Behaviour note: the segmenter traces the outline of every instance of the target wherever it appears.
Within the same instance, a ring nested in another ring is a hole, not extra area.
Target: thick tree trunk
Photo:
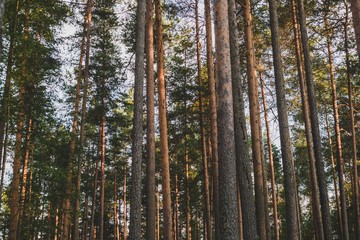
[[[341,218],[342,222],[341,223],[343,231],[343,235],[342,240],[348,240],[349,238],[346,201],[345,191],[344,172],[344,163],[342,151],[342,147],[340,127],[339,118],[339,113],[337,101],[337,93],[333,63],[331,45],[330,35],[327,31],[326,35],[329,67],[330,81],[332,93],[332,99],[334,118],[334,123],[336,139],[337,159],[337,169],[339,181],[340,198],[341,212]],[[327,13],[324,18],[325,21],[325,30],[328,31]]]
[[[246,127],[246,121],[243,96],[241,74],[240,70],[239,45],[238,46],[239,33],[237,25],[236,10],[237,10],[235,0],[229,0],[229,27],[231,62],[232,86],[234,107],[233,105],[234,119],[236,155],[237,178],[240,191],[240,195],[241,205],[246,207],[241,208],[243,235],[245,239],[257,239],[255,208],[255,202],[253,192],[253,186],[251,164],[249,153],[247,132]]]
[[[159,115],[160,137],[161,167],[162,165],[162,183],[163,205],[164,227],[164,240],[173,240],[172,223],[171,195],[170,180],[169,157],[168,151],[168,147],[167,118],[166,114],[167,110],[165,88],[164,50],[162,33],[163,35],[162,22],[162,8],[160,0],[155,0],[156,16],[156,32],[157,40],[156,44],[157,54],[157,69],[158,81]]]
[[[277,198],[275,186],[276,186],[275,179],[274,164],[272,148],[271,137],[270,129],[267,111],[266,97],[265,96],[264,85],[265,85],[263,80],[262,78],[260,82],[261,86],[261,92],[263,104],[264,112],[265,124],[266,128],[267,140],[269,159],[271,177],[272,198],[273,214],[274,227],[275,235],[275,240],[279,240],[280,236],[279,226],[279,222],[277,208],[277,202],[276,200]]]
[[[74,223],[73,240],[79,240],[79,218],[80,220],[79,214],[81,193],[80,190],[81,180],[82,166],[82,162],[84,155],[83,148],[85,140],[85,128],[86,116],[87,108],[86,110],[89,73],[90,49],[90,33],[92,13],[92,0],[88,0],[86,7],[86,16],[84,19],[84,24],[82,40],[81,47],[81,54],[84,55],[85,53],[85,63],[83,91],[82,102],[82,107],[80,129],[80,135],[79,148],[80,152],[78,160],[78,165],[76,183],[76,196],[74,208],[75,212],[74,219]],[[79,64],[79,74],[78,78],[82,78],[82,60]],[[86,51],[85,48],[85,32],[86,34]]]
[[[308,40],[306,25],[306,19],[302,0],[298,0],[299,22],[300,23],[301,39],[303,49],[305,68],[305,73],[308,93],[308,97],[310,113],[311,125],[313,141],[316,163],[316,167],[318,183],[319,187],[321,208],[324,231],[324,238],[327,240],[333,239],[331,219],[327,186],[323,157],[322,156],[321,140],[319,126],[317,107],[315,95],[314,82],[313,75],[311,67],[311,61]]]
[[[146,185],[146,240],[155,240],[156,228],[156,213],[155,178],[155,171],[156,173],[155,164],[155,123],[154,100],[155,93],[154,70],[154,45],[153,18],[153,0],[147,0],[146,3],[146,66],[147,87],[146,89],[147,109],[147,131],[146,140],[147,152]]]
[[[257,229],[260,240],[266,240],[265,208],[265,201],[263,175],[261,152],[261,145],[262,139],[261,132],[260,113],[258,91],[258,85],[255,67],[255,59],[253,41],[251,6],[250,0],[244,0],[243,3],[244,8],[245,42],[247,53],[247,75],[249,96],[250,108],[251,137],[252,147],[252,152],[255,183],[255,195],[256,213]]]
[[[198,4],[198,0],[195,0],[195,9],[196,27],[195,25],[196,30],[197,62],[197,75],[199,91],[198,93],[199,101],[199,118],[201,138],[201,153],[203,165],[204,183],[204,206],[205,204],[204,220],[206,225],[207,235],[206,233],[207,239],[212,240],[212,231],[211,210],[210,201],[209,182],[208,165],[208,161],[206,151],[206,140],[204,122],[204,110],[203,101],[201,71],[201,55],[200,57],[201,51],[200,38],[199,19]]]
[[[355,125],[353,99],[352,80],[350,74],[350,62],[349,58],[348,39],[348,28],[347,30],[348,22],[348,17],[349,13],[348,8],[347,1],[344,1],[346,10],[345,23],[344,29],[345,37],[345,51],[346,57],[347,79],[348,101],[351,126],[351,134],[352,156],[352,160],[353,190],[353,205],[355,209],[355,215],[354,213],[355,223],[355,239],[358,240],[360,239],[360,220],[359,197],[359,193],[357,161],[357,149],[356,134]]]
[[[295,239],[300,239],[299,217],[298,219],[299,212],[297,210],[297,192],[295,170],[292,155],[290,132],[289,127],[285,93],[285,83],[282,65],[278,23],[277,6],[276,0],[269,0],[270,21],[271,35],[273,54],[273,59],[275,78],[275,84],[278,116],[280,135],[282,157],[284,176],[284,182],[286,206],[287,236],[287,238],[295,240]]]
[[[146,0],[138,0],[137,11],[136,34],[136,49],[135,70],[134,103],[134,113],[132,139],[132,153],[131,186],[130,228],[129,229],[129,239],[134,240],[141,239],[141,211],[142,207],[141,204],[141,178],[142,172],[141,168],[142,160],[143,120],[143,100],[144,66],[145,35],[145,22]]]
[[[206,31],[206,41],[207,63],[207,68],[209,87],[210,97],[209,95],[210,118],[210,122],[211,128],[210,132],[211,136],[211,155],[212,167],[213,191],[213,208],[215,224],[215,238],[218,239],[220,238],[219,233],[219,200],[218,177],[218,160],[217,123],[216,99],[215,80],[214,66],[213,47],[212,32],[211,21],[210,0],[205,0],[204,3]]]
[[[228,3],[226,0],[215,0],[214,4],[216,56],[216,66],[218,79],[217,84],[217,115],[219,159],[221,159],[219,166],[219,203],[220,239],[239,239],[239,232],[237,208],[237,184],[235,147],[233,105],[231,69],[230,44],[229,33]]]

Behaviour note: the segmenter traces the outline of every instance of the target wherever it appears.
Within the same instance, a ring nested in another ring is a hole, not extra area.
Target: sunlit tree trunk
[[[351,131],[352,159],[352,164],[353,170],[352,168],[353,182],[353,205],[355,209],[355,215],[354,213],[355,223],[355,239],[360,240],[360,220],[359,197],[358,173],[357,164],[358,166],[357,159],[357,149],[356,134],[355,125],[354,112],[353,93],[352,80],[350,74],[350,66],[348,40],[348,28],[347,30],[348,22],[348,17],[349,13],[348,8],[347,1],[344,1],[346,10],[344,31],[345,35],[345,40],[344,38],[345,44],[346,63],[347,73],[347,83],[348,97],[349,111],[351,126]]]
[[[141,175],[142,171],[141,169],[142,157],[143,123],[143,99],[144,65],[145,34],[145,22],[146,0],[138,0],[137,3],[136,41],[135,75],[134,100],[134,112],[132,137],[132,156],[131,175],[130,216],[129,239],[134,240],[141,239],[141,207],[142,209],[141,200]]]
[[[230,46],[229,31],[228,2],[225,0],[216,0],[214,3],[216,57],[217,83],[217,114],[219,161],[219,219],[220,239],[239,239],[239,231],[237,205],[237,187],[236,164],[235,142],[234,131],[234,124],[232,88]]]
[[[219,240],[219,200],[218,177],[218,160],[217,123],[216,99],[215,84],[214,60],[213,53],[213,46],[212,33],[210,4],[210,0],[205,0],[204,3],[205,16],[206,32],[206,42],[207,64],[207,68],[209,87],[210,96],[209,97],[210,117],[210,121],[211,129],[210,127],[211,151],[212,170],[213,192],[213,208],[215,224],[215,238]]]
[[[307,87],[307,92],[309,104],[309,110],[310,116],[314,150],[317,176],[320,195],[321,211],[324,230],[324,238],[327,240],[333,239],[331,219],[329,204],[328,192],[324,166],[324,162],[322,156],[321,141],[318,116],[317,107],[315,96],[313,73],[312,74],[310,53],[306,25],[306,19],[302,0],[298,0],[299,24],[300,24],[301,40],[303,52],[305,68],[306,83]]]
[[[147,150],[146,185],[146,240],[155,240],[156,228],[156,218],[155,179],[155,115],[154,100],[155,93],[154,70],[154,42],[153,19],[153,0],[147,0],[146,3],[146,78],[147,82],[146,89],[147,111],[147,125],[146,142]]]
[[[162,8],[160,0],[155,0],[156,28],[156,33],[157,39],[156,43],[157,57],[157,69],[158,81],[159,115],[160,137],[161,167],[162,165],[162,183],[163,205],[164,227],[164,240],[173,240],[172,221],[171,196],[170,179],[169,159],[168,148],[168,140],[167,121],[166,110],[167,112],[166,97],[164,66],[164,55],[162,19]]]
[[[261,143],[262,141],[260,121],[260,113],[258,91],[258,85],[255,67],[255,59],[253,41],[251,6],[250,0],[244,0],[243,3],[244,11],[245,39],[245,43],[247,51],[247,73],[249,97],[250,109],[251,140],[252,146],[252,153],[254,170],[255,188],[256,219],[257,223],[257,229],[260,240],[266,240],[265,208],[265,200],[262,163],[261,152]]]
[[[240,201],[239,206],[247,206],[240,209],[241,211],[242,220],[241,218],[244,239],[257,239],[255,208],[255,202],[253,192],[253,183],[251,175],[251,160],[249,154],[248,138],[247,133],[245,111],[242,86],[242,81],[241,77],[238,38],[239,40],[239,33],[237,25],[236,9],[236,4],[234,0],[229,0],[229,27],[231,62],[232,85],[234,108],[233,106],[234,116],[235,140],[236,152],[237,178],[240,191]]]

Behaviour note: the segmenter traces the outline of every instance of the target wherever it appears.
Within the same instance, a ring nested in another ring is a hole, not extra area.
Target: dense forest
[[[182,0],[0,0],[0,238],[11,240],[112,240],[181,240],[221,240],[301,240],[360,239],[360,208],[358,168],[360,123],[360,0]]]

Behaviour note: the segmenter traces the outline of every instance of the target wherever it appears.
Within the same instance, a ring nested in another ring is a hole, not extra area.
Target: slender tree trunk
[[[300,239],[300,231],[298,219],[299,213],[297,210],[298,201],[297,200],[297,192],[295,170],[292,155],[291,142],[286,103],[285,90],[285,84],[281,56],[278,21],[277,8],[276,0],[269,0],[270,22],[273,56],[275,79],[276,96],[280,135],[281,148],[284,174],[284,182],[286,205],[287,236],[290,239]]]
[[[195,0],[195,4],[196,32],[197,57],[197,73],[199,92],[198,91],[199,103],[199,117],[201,136],[201,153],[203,165],[204,183],[204,203],[205,207],[204,218],[206,224],[207,234],[207,239],[212,239],[212,231],[211,210],[210,201],[209,182],[208,165],[208,161],[206,151],[206,140],[204,122],[204,113],[202,88],[201,69],[201,51],[200,38],[199,19],[198,4],[198,0]]]
[[[333,239],[332,231],[331,218],[330,212],[326,178],[324,166],[324,162],[322,157],[321,142],[317,108],[315,95],[313,73],[312,74],[310,53],[306,25],[306,19],[302,0],[298,0],[299,21],[300,25],[301,39],[304,57],[305,68],[305,72],[307,88],[307,93],[308,97],[310,114],[311,126],[316,164],[316,169],[319,188],[322,218],[324,230],[324,238],[327,240]]]
[[[174,239],[177,240],[181,239],[181,236],[179,230],[179,188],[178,175],[176,172],[175,179],[175,194],[174,211]]]
[[[154,98],[155,94],[154,69],[154,43],[153,20],[153,0],[147,0],[146,5],[146,66],[147,86],[146,90],[147,108],[147,131],[146,140],[147,152],[146,187],[146,240],[155,240],[156,228],[156,216],[155,177],[155,126]]]
[[[348,224],[347,215],[347,211],[345,191],[344,186],[345,188],[344,175],[344,161],[342,151],[342,147],[340,127],[339,120],[339,113],[337,101],[337,92],[335,78],[333,62],[332,56],[331,43],[329,32],[327,32],[326,35],[329,66],[330,81],[332,93],[332,100],[334,116],[334,123],[336,139],[337,159],[337,169],[339,181],[340,198],[342,227],[343,231],[343,240],[348,240],[349,238]],[[324,18],[325,21],[325,30],[328,31],[327,13]]]
[[[354,219],[355,217],[355,231],[354,235],[356,240],[360,240],[360,220],[359,197],[359,185],[357,165],[357,151],[356,132],[355,128],[353,98],[352,80],[350,74],[350,63],[349,59],[348,38],[348,28],[347,30],[348,22],[348,17],[349,13],[348,8],[347,1],[344,1],[345,6],[346,10],[344,30],[345,36],[345,51],[346,57],[347,79],[348,101],[351,126],[351,134],[352,156],[353,160],[352,164],[353,170],[352,174],[353,176],[353,203],[355,210]]]
[[[124,217],[123,215],[124,229],[124,240],[127,240],[128,235],[127,220],[127,165],[125,162],[124,169],[124,177],[123,196],[123,211]]]
[[[114,205],[113,209],[114,213],[114,240],[120,240],[119,235],[118,217],[118,202],[117,197],[118,193],[117,180],[117,172],[115,167],[114,169]],[[117,164],[117,161],[116,150],[115,148],[114,155],[114,166],[118,165]]]
[[[355,31],[355,35],[357,50],[358,56],[360,61],[360,0],[350,0],[351,6],[350,8],[352,13],[353,22],[353,26]]]
[[[291,0],[291,4],[293,15],[293,26],[295,42],[295,48],[297,64],[298,74],[299,79],[301,96],[303,116],[304,116],[305,130],[307,145],[308,154],[310,169],[311,190],[312,192],[313,210],[315,229],[317,239],[324,239],[323,226],[321,215],[318,182],[316,172],[315,157],[314,152],[313,141],[311,133],[311,125],[309,109],[309,105],[307,96],[306,83],[305,83],[303,66],[301,52],[300,39],[298,26],[297,13],[295,5],[295,0]]]
[[[210,122],[211,128],[210,132],[211,136],[211,154],[212,166],[213,190],[213,203],[215,226],[215,239],[219,239],[219,200],[218,177],[218,160],[217,123],[216,99],[214,66],[213,47],[212,32],[211,21],[210,0],[204,0],[205,19],[206,25],[206,41],[207,63],[207,69],[210,95],[209,99],[210,111]]]
[[[11,27],[10,34],[11,32],[10,38],[9,49],[7,59],[6,75],[5,80],[4,90],[1,101],[0,120],[0,159],[2,159],[3,148],[5,152],[4,143],[5,131],[5,127],[8,122],[9,112],[9,106],[10,94],[12,73],[13,61],[14,48],[17,28],[18,18],[19,6],[20,0],[16,0],[14,12],[14,16]],[[1,168],[4,169],[6,165],[1,165]],[[5,0],[1,0],[2,2],[0,5],[4,3]],[[1,203],[1,197],[0,195],[0,205]],[[1,24],[0,28],[2,28]]]
[[[156,44],[157,52],[157,69],[158,81],[159,115],[160,137],[161,167],[162,165],[162,183],[163,205],[164,227],[164,240],[173,240],[172,227],[171,192],[170,183],[169,156],[168,151],[168,147],[167,118],[166,113],[167,109],[166,100],[166,96],[164,66],[164,54],[162,21],[162,8],[160,0],[155,0],[156,16],[156,32],[157,40]]]
[[[5,167],[7,156],[7,149],[9,137],[9,123],[6,124],[5,132],[5,136],[3,148],[3,154],[2,159],[0,159],[2,161],[0,185],[0,206],[1,208],[2,200],[1,193],[3,192],[4,182],[5,171]]]
[[[132,134],[133,138],[132,145],[132,158],[131,181],[131,198],[129,239],[134,240],[141,239],[141,188],[141,177],[142,151],[143,129],[143,99],[144,65],[145,34],[145,22],[146,0],[138,0],[137,11],[136,34],[136,48],[135,71],[134,113],[133,126],[133,130]]]
[[[99,162],[97,158],[96,160],[94,172],[94,178],[93,191],[94,189],[92,200],[91,216],[90,231],[90,240],[96,239],[96,236],[94,236],[95,222],[96,201],[98,184],[98,162]],[[100,147],[100,140],[98,144],[98,150]]]
[[[237,193],[236,158],[235,148],[233,102],[232,89],[230,46],[229,31],[228,4],[227,0],[216,0],[214,3],[216,56],[216,69],[218,74],[217,91],[217,115],[218,137],[219,159],[221,159],[219,166],[219,219],[220,239],[239,239],[239,230],[237,208]]]
[[[275,185],[276,185],[275,180],[274,164],[272,148],[271,137],[269,122],[268,118],[266,100],[265,96],[264,85],[265,85],[263,80],[262,78],[260,82],[261,86],[261,93],[263,102],[264,114],[266,128],[267,138],[268,151],[269,157],[269,161],[271,177],[272,199],[273,213],[274,223],[275,239],[278,240],[280,239],[279,224],[278,214],[277,209],[277,204],[276,197],[277,199]]]
[[[186,239],[189,240],[191,239],[191,222],[190,203],[189,182],[189,156],[187,143],[186,139],[186,135],[185,138],[185,164],[186,183],[185,181],[186,187]]]
[[[105,96],[103,95],[101,101],[102,109],[102,115],[100,125],[100,129],[101,149],[101,164],[100,168],[101,172],[100,189],[100,228],[99,235],[100,233],[99,239],[102,240],[104,239],[104,227],[105,221],[104,217],[105,211],[105,155],[105,145],[106,147],[105,132],[106,111],[105,108]],[[104,94],[105,91],[104,80],[102,84],[103,94]]]
[[[239,33],[237,25],[236,8],[236,4],[234,0],[229,0],[229,27],[231,62],[231,68],[234,106],[233,108],[234,114],[235,139],[236,149],[236,155],[237,173],[238,183],[240,190],[240,195],[241,205],[246,207],[241,208],[243,235],[246,240],[257,239],[255,208],[255,202],[253,192],[253,185],[251,169],[251,162],[249,154],[247,130],[246,129],[246,119],[245,115],[241,76],[238,39],[239,39]]]
[[[340,239],[342,239],[343,234],[342,219],[340,203],[339,197],[339,193],[337,185],[336,174],[336,167],[333,152],[333,145],[331,136],[330,132],[330,128],[328,119],[328,115],[326,114],[325,118],[326,128],[329,145],[330,156],[332,167],[332,175],[334,187],[335,196],[336,206],[338,218],[340,234]]]
[[[157,205],[156,203],[157,208],[156,213],[157,215],[156,220],[157,224],[156,222],[157,227],[156,232],[156,239],[159,240],[160,240],[160,196],[159,198],[160,194],[159,192],[156,193],[156,197]]]
[[[75,210],[74,223],[74,229],[73,240],[79,240],[79,220],[80,198],[81,194],[80,189],[81,184],[82,162],[84,155],[83,149],[85,140],[85,132],[86,112],[87,96],[88,86],[89,72],[90,50],[90,33],[92,14],[92,0],[88,0],[86,7],[86,16],[84,20],[84,24],[82,40],[81,47],[81,54],[84,55],[85,53],[85,60],[84,81],[82,101],[81,123],[80,130],[80,135],[79,148],[80,152],[78,160],[78,165],[76,183],[76,196],[74,210]],[[82,60],[79,65],[79,78],[82,78]],[[85,32],[86,34],[86,50],[84,50],[85,46]],[[84,58],[81,55],[80,58]]]
[[[245,43],[247,51],[247,71],[248,85],[250,108],[251,137],[251,138],[255,184],[255,195],[256,213],[257,229],[260,240],[266,240],[265,208],[264,189],[263,174],[261,156],[261,145],[262,139],[261,134],[259,101],[258,92],[258,85],[255,68],[255,59],[253,43],[252,21],[250,0],[244,0],[243,5],[244,7]]]

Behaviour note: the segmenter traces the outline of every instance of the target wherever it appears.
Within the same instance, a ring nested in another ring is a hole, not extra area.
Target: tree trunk
[[[263,80],[262,78],[260,82],[261,86],[261,91],[263,103],[264,112],[265,124],[266,126],[267,140],[269,159],[270,170],[271,176],[272,200],[273,212],[274,223],[275,239],[278,240],[280,239],[279,224],[279,222],[277,210],[277,204],[276,197],[277,199],[275,185],[276,185],[275,180],[274,164],[272,148],[271,137],[270,129],[267,111],[266,100],[264,89],[264,85],[265,85]]]
[[[191,240],[191,228],[190,224],[191,222],[190,203],[189,183],[189,156],[187,143],[186,139],[186,135],[185,137],[185,164],[186,183],[185,181],[186,187],[186,240]]]
[[[257,229],[260,240],[265,240],[266,238],[265,210],[264,187],[261,154],[261,145],[262,139],[261,134],[259,101],[258,92],[258,85],[255,68],[255,59],[253,43],[252,21],[250,0],[244,0],[243,5],[244,7],[245,43],[247,51],[247,71],[248,85],[250,108],[251,137],[251,138],[255,184],[255,195],[256,213]]]
[[[360,240],[360,220],[359,197],[359,192],[357,162],[357,148],[355,124],[354,116],[353,95],[352,84],[352,80],[350,74],[350,63],[349,59],[348,38],[348,28],[347,30],[348,22],[348,8],[347,1],[344,1],[346,10],[344,31],[345,35],[345,51],[346,57],[347,79],[348,101],[351,126],[351,134],[352,156],[353,160],[352,165],[353,169],[353,203],[355,210],[354,219],[355,217],[355,231],[354,235],[356,240]]]
[[[164,66],[164,54],[162,21],[162,8],[160,0],[155,0],[156,14],[156,32],[157,40],[156,44],[157,52],[157,69],[158,81],[159,115],[160,137],[161,167],[162,165],[162,183],[163,205],[164,227],[164,240],[173,240],[172,225],[172,219],[171,198],[170,177],[169,160],[168,147],[167,118],[166,113],[167,109],[166,100],[166,96]]]
[[[325,26],[327,45],[329,67],[330,81],[332,93],[332,100],[334,116],[334,123],[336,139],[337,159],[337,169],[339,181],[340,198],[342,227],[343,231],[343,240],[348,240],[349,238],[346,201],[345,191],[344,172],[344,161],[342,152],[342,148],[341,135],[339,121],[339,113],[337,101],[337,93],[333,63],[331,45],[330,34],[328,30],[327,14],[325,12],[324,22],[325,20]]]
[[[355,35],[357,50],[358,56],[360,61],[360,0],[350,0],[351,6],[350,8],[352,13],[353,22],[353,26],[355,31]]]
[[[219,200],[218,177],[218,160],[217,123],[216,100],[215,79],[214,66],[212,32],[211,21],[210,0],[205,0],[204,3],[206,31],[206,41],[207,63],[207,68],[209,87],[210,97],[209,95],[210,118],[211,150],[212,171],[213,187],[213,206],[215,225],[215,239],[219,239]]]
[[[94,180],[93,191],[94,189],[92,200],[91,216],[90,231],[90,240],[96,239],[96,236],[94,236],[95,222],[94,223],[95,219],[96,203],[97,192],[98,184],[98,159],[96,159],[95,167],[94,172],[95,170],[94,176]],[[98,144],[98,150],[100,147],[100,140]]]
[[[79,218],[80,220],[79,214],[81,193],[80,190],[81,182],[82,162],[84,155],[83,146],[84,148],[85,136],[86,109],[88,85],[89,73],[90,49],[90,33],[92,14],[92,0],[88,0],[86,7],[86,16],[84,19],[84,24],[82,40],[81,45],[81,53],[80,60],[85,53],[85,60],[84,81],[82,101],[82,109],[81,118],[80,135],[79,148],[80,152],[78,160],[78,164],[76,184],[76,196],[74,210],[75,210],[73,240],[79,240]],[[81,60],[79,64],[79,74],[78,78],[82,78],[82,60]],[[86,34],[86,52],[85,49],[85,32]]]
[[[303,62],[301,54],[300,40],[299,33],[297,15],[295,4],[295,0],[291,0],[291,4],[293,16],[293,26],[295,42],[295,48],[300,89],[301,95],[302,108],[304,119],[308,154],[310,169],[310,176],[312,196],[313,205],[313,210],[315,229],[315,233],[316,237],[320,240],[324,239],[323,226],[321,215],[318,182],[316,172],[315,157],[314,152],[313,141],[311,133],[311,125],[309,109],[309,105],[307,95],[307,91],[304,77]]]
[[[220,239],[239,239],[239,230],[237,208],[237,187],[236,164],[235,147],[233,105],[231,69],[230,44],[229,33],[228,3],[226,0],[216,0],[214,3],[216,56],[216,68],[218,76],[217,89],[217,113],[218,141],[219,159],[221,159],[219,166],[219,203]]]
[[[105,208],[105,156],[105,148],[106,144],[105,133],[105,121],[106,116],[105,103],[105,98],[104,94],[101,98],[102,115],[100,125],[100,138],[101,144],[100,142],[101,150],[101,163],[100,168],[101,172],[100,189],[100,228],[99,235],[100,233],[99,239],[102,240],[104,239],[104,224],[105,218],[104,220]],[[105,91],[104,80],[102,81],[103,95]]]
[[[290,239],[300,239],[300,231],[298,219],[299,212],[297,210],[297,192],[295,170],[292,155],[290,132],[289,127],[285,93],[285,83],[282,65],[278,23],[277,6],[276,0],[269,0],[270,21],[271,35],[273,54],[273,59],[275,78],[275,83],[279,126],[282,157],[284,176],[284,182],[286,205],[287,236]]]
[[[329,200],[328,195],[326,178],[324,166],[324,162],[322,157],[321,140],[319,126],[318,115],[315,95],[313,74],[311,67],[311,62],[306,25],[306,19],[302,0],[298,0],[299,22],[300,23],[301,39],[303,49],[305,68],[305,72],[309,105],[310,113],[311,127],[313,140],[314,150],[316,162],[316,169],[319,188],[321,208],[324,231],[324,238],[327,240],[333,239],[332,231],[331,218],[329,206]]]
[[[146,66],[147,84],[146,92],[147,106],[147,130],[146,141],[147,150],[146,195],[146,240],[155,240],[156,228],[156,217],[155,180],[155,175],[156,171],[155,166],[155,124],[154,99],[155,93],[154,70],[154,43],[153,20],[153,0],[147,0],[146,3]]]
[[[229,0],[229,27],[231,62],[232,85],[234,108],[233,106],[235,134],[236,156],[237,177],[240,193],[241,206],[247,206],[242,208],[241,209],[243,233],[244,239],[257,239],[255,208],[255,202],[253,192],[253,183],[251,174],[251,162],[249,154],[247,130],[246,129],[246,119],[244,107],[241,73],[240,69],[239,44],[238,46],[239,33],[237,25],[236,10],[237,10],[235,0]]]
[[[143,129],[143,99],[144,65],[145,34],[145,22],[146,0],[138,0],[137,10],[136,35],[136,55],[135,64],[134,109],[133,130],[132,134],[133,138],[132,145],[132,158],[131,181],[131,197],[129,239],[134,240],[141,239],[141,208],[142,210],[141,201],[141,177],[142,151]]]
[[[196,32],[197,59],[197,74],[199,93],[198,91],[199,103],[199,117],[201,141],[201,153],[203,165],[204,183],[204,203],[205,207],[204,218],[206,225],[207,235],[207,239],[212,240],[212,228],[210,198],[209,185],[208,162],[206,151],[206,139],[204,123],[204,112],[202,88],[201,69],[201,55],[200,57],[201,51],[200,38],[199,19],[198,4],[198,0],[195,0],[195,4]]]
[[[123,195],[123,211],[124,217],[123,215],[124,229],[124,240],[127,240],[128,235],[127,220],[127,165],[125,162],[124,169],[124,178]]]

